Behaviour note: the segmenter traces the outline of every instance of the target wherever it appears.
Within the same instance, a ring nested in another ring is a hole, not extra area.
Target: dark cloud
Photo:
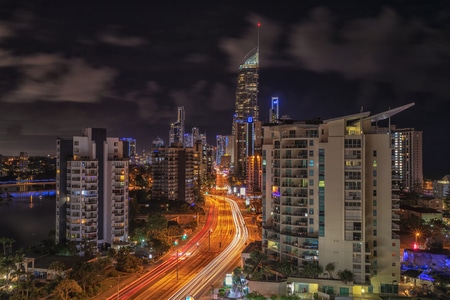
[[[176,120],[177,106],[185,106],[187,130],[198,126],[212,144],[216,134],[229,134],[234,110],[237,72],[245,57],[259,45],[261,66],[259,103],[261,119],[267,121],[270,98],[277,95],[281,101],[280,113],[296,119],[316,117],[329,118],[358,112],[361,107],[374,113],[412,102],[417,105],[395,117],[401,127],[413,127],[424,132],[425,169],[444,170],[450,166],[430,161],[430,157],[444,157],[450,146],[446,113],[450,108],[450,53],[450,14],[443,4],[415,0],[383,2],[335,1],[280,1],[276,4],[229,1],[208,6],[188,2],[155,4],[148,2],[132,5],[117,1],[108,1],[108,9],[96,1],[87,6],[78,3],[18,0],[0,8],[0,107],[2,114],[0,121],[0,153],[9,155],[24,151],[34,154],[54,153],[55,138],[79,134],[84,127],[106,127],[110,136],[136,137],[139,151],[149,148],[152,140],[159,136],[167,142],[170,123]],[[428,146],[438,143],[439,147]]]
[[[137,47],[143,45],[147,43],[143,38],[132,36],[127,36],[121,35],[116,32],[111,27],[110,29],[106,31],[99,34],[99,40],[104,43],[114,46],[125,47]]]
[[[351,80],[362,80],[389,83],[399,92],[431,92],[441,96],[450,96],[450,87],[447,83],[450,78],[450,61],[448,51],[450,44],[448,33],[428,26],[417,17],[407,19],[400,16],[390,8],[385,7],[376,17],[350,20],[339,26],[336,19],[328,9],[320,8],[314,9],[308,20],[293,26],[292,32],[290,54],[307,69],[316,72],[335,72],[342,75]]]

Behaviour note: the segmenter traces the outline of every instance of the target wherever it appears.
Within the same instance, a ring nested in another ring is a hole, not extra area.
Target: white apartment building
[[[392,156],[393,149],[392,134],[387,130],[378,128],[377,124],[414,105],[414,103],[371,116],[369,111],[328,120],[295,121],[287,120],[280,124],[272,124],[264,127],[263,158],[263,232],[262,237],[263,251],[276,261],[289,261],[301,271],[306,263],[315,262],[324,268],[329,263],[335,264],[335,272],[349,270],[354,274],[354,283],[364,286],[369,293],[381,293],[391,291],[400,283],[399,230],[399,183]],[[346,296],[345,287],[340,292],[341,296]]]
[[[56,213],[56,243],[65,242],[76,242],[80,251],[86,243],[100,247],[128,241],[128,155],[122,141],[117,138],[106,137],[106,129],[98,128],[87,128],[82,130],[82,135],[75,136],[71,139],[57,139]]]

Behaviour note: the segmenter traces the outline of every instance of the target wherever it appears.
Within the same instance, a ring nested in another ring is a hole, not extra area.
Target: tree
[[[250,258],[246,259],[244,267],[243,272],[251,276],[251,278],[256,280],[260,279],[260,276],[262,278],[264,272],[261,271],[262,266],[266,263],[268,258],[266,254],[262,252],[258,251],[252,251],[250,254]]]
[[[16,240],[5,237],[1,237],[0,240],[1,245],[2,243],[3,249],[3,254],[6,255],[7,253],[6,249],[9,248],[10,248],[9,254],[10,253],[12,253],[12,245],[15,241]]]
[[[328,263],[325,268],[325,270],[328,274],[330,279],[333,279],[332,272],[336,271],[335,270],[335,264],[333,263]]]
[[[283,278],[286,278],[292,275],[293,273],[292,264],[289,262],[285,260],[284,260],[279,264],[278,265],[276,269],[278,272],[282,274]]]
[[[323,273],[323,268],[320,266],[319,266],[317,262],[308,262],[304,267],[302,272],[304,276],[311,278],[315,278],[322,273]]]
[[[78,263],[73,269],[70,274],[71,278],[77,281],[77,283],[81,285],[83,293],[86,293],[88,286],[94,286],[98,278],[99,282],[104,277],[99,275],[101,275],[103,270],[95,267],[95,262],[90,263],[89,261],[84,263]]]
[[[81,293],[82,289],[76,281],[71,279],[64,279],[55,287],[54,292],[60,299],[65,300],[71,299],[71,295],[74,294]]]
[[[63,277],[65,273],[66,267],[61,261],[54,261],[49,265],[48,270],[53,272],[55,275],[55,279],[57,280],[61,280]]]
[[[265,277],[266,281],[268,281],[270,275],[272,274],[271,269],[269,266],[265,265],[261,265],[260,267],[260,271],[263,276]]]
[[[10,255],[8,256],[0,256],[0,274],[1,274],[6,277],[6,282],[8,282],[13,274],[19,270],[18,267],[23,260],[23,256],[19,255]]]
[[[116,270],[119,270],[118,271],[131,273],[137,271],[142,265],[142,261],[138,258],[130,254],[128,250],[126,248],[122,248],[118,251],[116,261],[117,259]]]
[[[0,238],[0,243],[2,244],[3,248],[3,253],[6,257],[6,245],[8,242],[9,238],[3,237]]]
[[[17,288],[15,289],[13,294],[10,299],[12,300],[33,299],[37,299],[33,297],[35,293],[36,295],[37,289],[35,285],[35,280],[33,274],[30,272],[27,273],[23,272],[20,279],[17,283]]]
[[[167,220],[163,215],[159,214],[150,214],[147,220],[147,228],[149,232],[163,230],[167,229],[168,225],[168,221]]]
[[[344,271],[339,270],[337,274],[340,280],[346,284],[350,282],[353,282],[354,276],[354,274],[350,271],[347,269],[342,270]]]

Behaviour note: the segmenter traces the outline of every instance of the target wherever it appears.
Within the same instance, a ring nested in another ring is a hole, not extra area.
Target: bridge
[[[54,190],[56,187],[56,179],[44,179],[42,180],[22,180],[4,181],[0,181],[0,192],[9,192],[7,193],[18,192],[38,191],[47,190]]]

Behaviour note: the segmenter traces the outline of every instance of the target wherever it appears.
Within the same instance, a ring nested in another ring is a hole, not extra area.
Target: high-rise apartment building
[[[414,105],[410,104],[372,116],[368,111],[328,120],[299,121],[285,120],[281,123],[264,126],[263,163],[263,250],[273,259],[280,261],[286,260],[301,269],[308,263],[316,263],[324,268],[328,264],[334,264],[336,272],[348,269],[354,276],[354,283],[360,285],[368,291],[386,293],[395,291],[400,280],[399,233],[400,187],[395,177],[396,171],[392,154],[395,149],[395,134],[387,130],[374,125]],[[347,294],[344,287],[340,292],[341,296]]]
[[[398,175],[400,176],[400,183],[403,189],[410,191],[421,191],[423,180],[423,163],[422,159],[423,155],[422,146],[422,131],[416,131],[412,128],[400,129],[392,129],[393,142],[395,145],[393,155],[395,158],[394,164],[398,171]]]
[[[159,200],[181,200],[190,203],[194,202],[194,190],[195,186],[194,169],[195,161],[196,157],[193,148],[175,147],[166,147],[162,146],[152,150],[151,158],[153,183],[152,188],[152,199]]]
[[[233,161],[234,153],[234,136],[230,135],[217,135],[216,138],[216,151],[215,155],[216,155],[215,161],[216,165],[226,169],[229,170],[231,166],[231,162]],[[227,157],[225,163],[223,163],[222,160],[225,155]]]
[[[233,119],[232,134],[234,137],[233,173],[239,177],[245,178],[247,161],[247,157],[256,155],[255,148],[256,136],[255,137],[256,128],[255,127],[259,118],[258,94],[259,76],[259,48],[257,47],[250,57],[246,57],[244,62],[240,66],[237,81],[237,86],[235,106],[235,113]]]
[[[115,243],[128,241],[128,149],[119,138],[107,137],[107,129],[99,128],[84,128],[80,136],[75,136],[70,139],[57,138],[56,211],[56,243],[67,242],[75,242],[79,247],[78,251],[84,251],[80,246],[89,243],[96,246],[111,245]]]
[[[130,163],[136,163],[138,160],[137,148],[136,143],[136,139],[132,138],[120,138],[120,140],[124,142],[124,146],[128,148],[128,154],[130,159]]]

